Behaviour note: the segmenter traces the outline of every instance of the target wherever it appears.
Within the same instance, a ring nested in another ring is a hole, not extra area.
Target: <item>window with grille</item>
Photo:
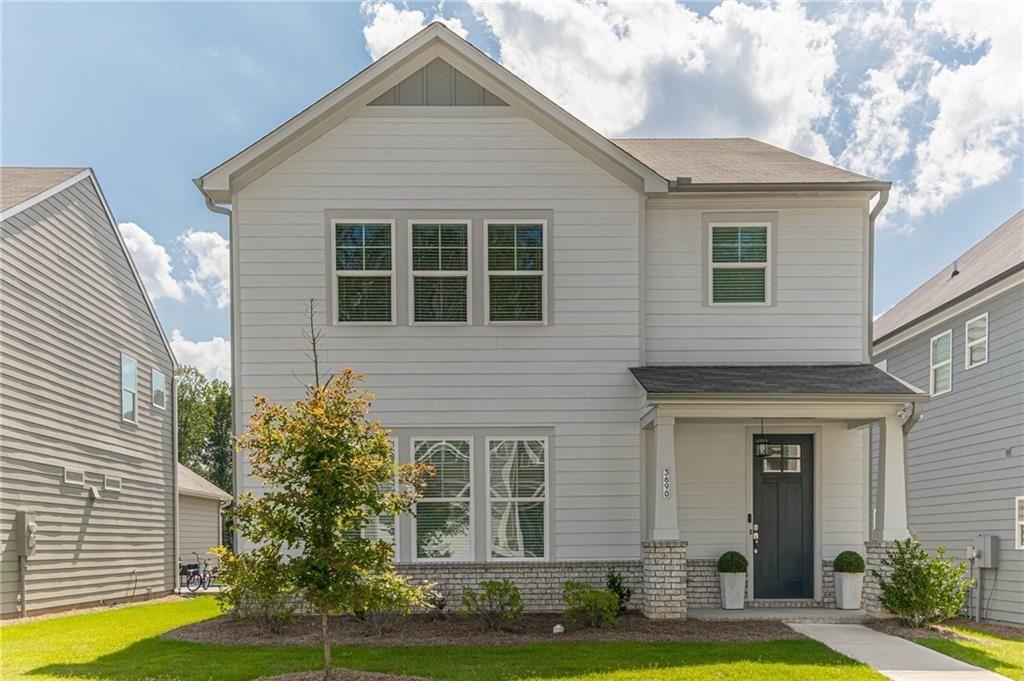
[[[370,518],[368,524],[361,530],[361,536],[367,540],[376,541],[386,541],[394,547],[397,552],[396,517],[392,514],[381,514]],[[398,474],[396,466],[391,482],[382,486],[382,492],[398,491]],[[397,448],[394,439],[389,439],[393,462],[396,461]]]
[[[488,439],[489,503],[489,550],[491,559],[543,559],[546,555],[547,460],[546,440],[537,438],[508,440]]]
[[[984,364],[988,358],[988,314],[984,313],[968,321],[965,326],[965,365],[967,369]]]
[[[426,476],[421,498],[417,501],[414,514],[414,532],[415,558],[419,560],[472,560],[471,484],[472,446],[470,439],[413,439],[412,444],[415,463],[432,466],[434,474]]]
[[[337,321],[341,323],[393,323],[393,224],[389,222],[335,223],[335,276],[337,288]]]
[[[470,278],[469,223],[442,223],[414,222],[410,224],[412,273],[412,318],[415,323],[469,323],[470,297]]]
[[[137,423],[138,419],[138,406],[137,402],[138,384],[138,364],[137,360],[129,356],[121,354],[121,405],[122,420],[126,422]]]
[[[487,238],[487,321],[493,323],[511,322],[528,323],[542,323],[546,321],[545,222],[509,222],[489,221],[486,226]]]
[[[770,270],[769,224],[755,224],[711,223],[710,228],[710,241],[708,270],[709,274],[709,299],[712,304],[767,304],[770,299]]]
[[[930,342],[930,393],[934,396],[951,391],[952,351],[952,338],[951,329],[932,338]]]

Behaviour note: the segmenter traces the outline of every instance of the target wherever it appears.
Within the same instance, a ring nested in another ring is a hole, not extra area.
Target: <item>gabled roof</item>
[[[909,326],[1001,280],[1014,272],[1024,270],[1024,209],[1016,214],[930,279],[904,298],[874,321],[874,340],[876,344]]]
[[[5,220],[83,181],[88,181],[99,200],[107,220],[124,255],[170,359],[173,368],[178,368],[175,356],[137,268],[96,178],[91,168],[35,167],[2,167],[0,171],[0,184],[3,188],[3,206],[0,210],[0,221]],[[7,201],[7,179],[11,180],[11,204]]]
[[[231,494],[203,478],[185,465],[178,463],[178,494],[182,495],[227,501],[233,498]]]

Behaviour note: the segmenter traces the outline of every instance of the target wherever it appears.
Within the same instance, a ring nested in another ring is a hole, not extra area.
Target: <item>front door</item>
[[[755,530],[754,553],[754,598],[813,598],[813,437],[809,435],[767,435],[770,457],[753,459],[753,521]]]

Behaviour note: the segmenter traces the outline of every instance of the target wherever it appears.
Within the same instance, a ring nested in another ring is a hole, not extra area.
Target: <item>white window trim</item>
[[[103,487],[105,491],[113,491],[118,492],[122,491],[122,479],[118,477],[104,475],[103,482]]]
[[[407,226],[408,276],[408,316],[410,326],[471,326],[473,306],[472,275],[472,221],[465,219],[410,219]],[[462,271],[448,270],[435,270],[419,271],[414,269],[413,250],[413,228],[414,224],[451,224],[466,225],[466,239],[467,257],[466,270]],[[458,276],[465,277],[467,284],[466,321],[446,322],[416,322],[415,317],[415,277],[447,277],[454,278]]]
[[[331,256],[334,274],[331,287],[331,299],[332,309],[331,313],[332,325],[337,326],[392,326],[397,324],[396,303],[396,221],[392,219],[368,218],[336,218],[331,220]],[[390,228],[391,269],[387,270],[337,270],[337,252],[336,231],[338,225],[354,225],[357,224],[388,224]],[[338,311],[339,294],[338,287],[338,276],[355,277],[374,277],[389,276],[391,283],[391,319],[387,321],[340,321]]]
[[[932,337],[929,342],[929,391],[931,396],[935,396],[945,394],[952,390],[953,381],[952,360],[952,330],[949,329]],[[950,354],[949,359],[936,365],[934,359],[934,347],[935,341],[944,336],[949,336],[949,342]],[[949,386],[946,390],[939,392],[935,392],[935,369],[948,365],[950,370],[949,382]]]
[[[969,369],[980,366],[987,363],[989,354],[989,345],[988,341],[989,335],[989,324],[988,313],[986,312],[969,320],[965,324],[965,369]],[[982,319],[985,321],[985,333],[984,337],[972,342],[970,341],[968,331],[971,324]],[[979,345],[984,345],[985,351],[985,360],[971,364],[970,360],[972,348]]]
[[[722,307],[761,307],[770,306],[773,298],[772,281],[772,223],[762,221],[745,221],[743,222],[709,222],[707,235],[706,272],[707,300],[709,306]],[[713,232],[716,227],[766,227],[766,259],[764,263],[713,263]],[[765,274],[765,300],[761,302],[715,302],[713,291],[713,274],[715,269],[763,269]]]
[[[507,326],[548,326],[549,315],[548,308],[548,274],[550,255],[550,240],[548,230],[548,221],[544,219],[524,219],[487,219],[483,220],[484,258],[484,325]],[[543,251],[542,258],[543,269],[539,272],[535,270],[523,271],[491,270],[489,266],[489,225],[513,225],[538,224],[542,226]],[[542,319],[538,321],[491,321],[490,316],[490,278],[491,274],[503,276],[535,276],[539,274],[541,278],[542,306]]]
[[[118,394],[119,400],[119,408],[121,415],[121,421],[127,423],[138,424],[139,410],[138,390],[139,366],[138,359],[121,351],[119,365],[119,390]],[[133,390],[124,387],[124,358],[132,359],[135,363],[136,371],[135,389]],[[124,417],[123,394],[126,390],[134,395],[135,415],[135,419],[129,419]]]
[[[1024,516],[1020,511],[1021,505],[1024,500],[1024,496],[1017,496],[1014,500],[1014,513],[1015,521],[1014,525],[1015,535],[1015,549],[1020,550],[1024,550],[1024,522]]]
[[[63,483],[69,485],[85,485],[85,472],[81,470],[65,468],[63,470]]]
[[[412,522],[411,560],[415,563],[447,563],[474,562],[476,557],[475,524],[474,520],[475,506],[475,487],[474,440],[472,436],[451,436],[439,435],[435,436],[410,438],[410,459],[415,466],[418,462],[416,452],[418,443],[430,441],[461,441],[469,443],[469,486],[470,494],[468,499],[464,497],[446,497],[430,498],[420,497],[417,502],[443,502],[464,503],[468,501],[469,533],[469,556],[465,558],[418,558],[418,544],[416,507],[412,510]]]
[[[154,368],[151,371],[151,404],[155,407],[161,410],[166,410],[166,405],[168,389],[168,379],[167,375]],[[164,379],[163,404],[157,403],[155,397],[155,375],[161,375]]]
[[[551,483],[550,479],[551,461],[549,442],[547,436],[527,436],[520,435],[505,437],[485,437],[485,478],[487,506],[486,531],[486,542],[485,553],[487,562],[549,562],[551,558],[551,516],[550,499]],[[545,493],[543,497],[534,497],[530,498],[520,497],[496,498],[491,496],[490,479],[490,451],[492,442],[511,441],[525,441],[523,440],[540,441],[544,443],[545,465]],[[544,505],[544,557],[513,557],[509,558],[493,557],[491,553],[492,532],[491,527],[491,515],[492,505],[494,501],[501,502],[535,502],[542,501]]]

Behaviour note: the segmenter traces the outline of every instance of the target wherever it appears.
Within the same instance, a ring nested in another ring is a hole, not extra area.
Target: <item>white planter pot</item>
[[[745,599],[746,573],[719,573],[723,609],[730,610],[736,610],[743,609],[745,604]]]
[[[834,578],[836,605],[838,609],[849,610],[856,610],[861,608],[864,573],[846,573],[834,572]]]

